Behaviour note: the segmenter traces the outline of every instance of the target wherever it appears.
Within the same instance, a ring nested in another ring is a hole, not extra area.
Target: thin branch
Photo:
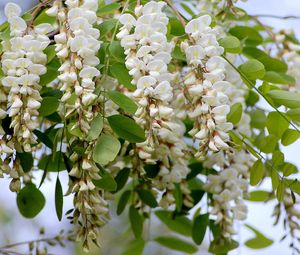
[[[256,17],[269,18],[282,19],[286,20],[287,19],[300,19],[300,16],[291,15],[283,16],[268,14],[256,14],[258,15],[254,15],[251,17]]]

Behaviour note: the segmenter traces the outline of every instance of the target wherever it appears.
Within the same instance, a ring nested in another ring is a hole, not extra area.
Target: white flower
[[[10,2],[5,5],[4,12],[7,18],[10,19],[14,17],[19,17],[21,13],[21,9],[19,5],[18,5],[14,3]]]
[[[208,15],[203,15],[196,19],[191,19],[193,20],[189,21],[185,28],[185,32],[189,34],[198,33],[200,33],[204,31],[211,23],[211,17]]]
[[[144,76],[140,78],[137,83],[137,88],[140,89],[149,88],[153,86],[156,82],[156,79],[154,77],[150,76]]]
[[[41,24],[40,24],[34,27],[34,31],[38,34],[40,34],[44,35],[48,33],[49,33],[54,30],[54,28],[51,24],[47,23],[43,23]]]
[[[172,89],[169,82],[167,81],[165,81],[160,83],[155,87],[154,91],[154,95],[161,100],[165,101],[163,100],[169,101],[171,100],[173,96]]]
[[[26,30],[27,26],[26,22],[21,18],[17,16],[13,16],[13,17],[9,19],[10,27],[12,36],[13,35],[20,35],[20,33],[22,33]]]
[[[126,27],[126,28],[130,30],[133,25],[134,27],[136,23],[136,19],[130,14],[127,13],[123,14],[119,17],[119,22]]]
[[[205,53],[203,48],[199,45],[194,45],[196,46],[189,46],[186,50],[186,52],[187,60],[189,64],[197,65],[201,65],[202,63],[201,59],[202,60],[205,56]]]

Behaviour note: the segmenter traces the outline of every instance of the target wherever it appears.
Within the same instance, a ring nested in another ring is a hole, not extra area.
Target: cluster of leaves
[[[247,112],[251,117],[252,136],[248,137],[235,131],[230,132],[233,145],[247,148],[257,160],[250,170],[250,185],[257,186],[265,179],[270,178],[272,182],[272,191],[254,191],[250,193],[249,201],[264,202],[276,198],[280,204],[284,198],[285,194],[288,190],[295,201],[295,195],[300,195],[300,183],[291,176],[299,171],[296,166],[285,160],[281,147],[291,145],[300,138],[300,132],[298,128],[300,121],[300,94],[287,88],[295,86],[295,79],[287,73],[288,67],[284,61],[275,56],[270,56],[268,49],[274,44],[273,32],[269,27],[263,26],[256,17],[248,15],[242,9],[234,9],[222,10],[215,20],[216,25],[224,21],[227,35],[218,42],[226,49],[223,57],[234,67],[248,87],[247,104]],[[146,206],[153,209],[159,207],[154,194],[148,188],[149,182],[158,175],[159,164],[146,166],[146,179],[140,178],[133,169],[125,168],[113,174],[104,167],[120,155],[124,144],[130,144],[126,152],[121,155],[124,162],[130,161],[129,149],[146,139],[144,131],[132,118],[137,109],[137,105],[119,90],[102,91],[106,100],[110,100],[119,106],[119,114],[108,117],[99,114],[92,122],[90,131],[87,137],[91,140],[98,139],[93,152],[93,160],[97,163],[102,180],[93,181],[96,186],[119,197],[117,205],[117,215],[122,214],[128,206],[128,216],[135,239],[122,254],[142,254],[146,242],[143,238],[144,221],[150,218],[150,213],[140,212],[132,202],[137,198]],[[38,160],[30,153],[16,153],[24,171],[44,171],[38,187],[32,183],[25,185],[17,196],[17,205],[23,217],[34,218],[45,206],[45,198],[39,189],[49,172],[58,172],[55,187],[55,203],[57,216],[60,221],[63,216],[63,190],[59,177],[60,171],[70,171],[72,164],[68,152],[62,150],[62,143],[67,144],[71,137],[80,137],[84,136],[79,129],[72,129],[74,122],[59,114],[59,108],[62,92],[49,84],[55,82],[60,64],[55,54],[55,47],[52,43],[44,50],[48,57],[47,73],[41,77],[40,84],[42,88],[40,92],[43,99],[39,111],[42,122],[52,123],[46,130],[41,128],[34,131],[39,143],[43,144],[42,155]],[[158,236],[153,239],[156,243],[171,249],[191,254],[198,250],[197,246],[203,242],[205,234],[209,232],[214,236],[208,251],[215,254],[225,254],[238,246],[238,242],[219,239],[220,230],[207,213],[197,210],[192,219],[188,217],[189,209],[183,203],[183,197],[179,185],[175,188],[176,208],[172,211],[155,209],[156,218],[165,224],[176,235]],[[98,84],[110,83],[114,80],[131,92],[135,89],[125,65],[125,57],[123,49],[115,36],[119,23],[113,14],[123,11],[133,12],[137,1],[128,0],[125,4],[118,2],[108,4],[100,0],[97,15],[104,20],[96,27],[100,30],[102,44],[98,55],[100,59],[99,69],[103,75]],[[192,196],[194,208],[206,196],[200,176],[218,173],[213,169],[207,169],[193,158],[189,166],[191,171],[186,180]],[[186,64],[185,56],[180,49],[180,41],[187,38],[182,25],[169,8],[170,21],[168,32],[169,39],[175,39],[179,42],[174,49],[170,69],[183,68]],[[252,227],[246,225],[256,235],[244,244],[253,249],[263,248],[273,244],[271,240]],[[240,123],[243,107],[239,102],[232,107],[227,119],[234,124]],[[54,23],[56,20],[46,15],[47,8],[43,8],[34,19],[33,25],[44,23]],[[191,7],[193,1],[180,1],[182,15],[196,17]],[[237,67],[229,61],[228,54],[240,55],[243,62]],[[9,29],[6,22],[0,28],[0,40],[9,38]],[[10,118],[6,117],[2,122],[3,129],[10,135]],[[70,145],[73,151],[84,154],[80,143]],[[260,106],[259,101],[266,101],[272,110],[268,112]],[[108,123],[112,133],[102,133],[104,123]],[[28,21],[33,18],[29,12],[23,15]],[[185,126],[190,129],[188,119]],[[206,194],[209,199],[212,194]],[[0,77],[4,76],[1,70]]]

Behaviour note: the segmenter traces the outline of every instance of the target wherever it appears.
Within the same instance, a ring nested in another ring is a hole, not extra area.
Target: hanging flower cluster
[[[28,152],[32,150],[31,145],[37,143],[32,131],[39,126],[38,117],[39,113],[38,110],[41,104],[42,99],[39,93],[40,86],[39,85],[40,76],[46,73],[46,69],[45,65],[47,61],[47,56],[42,52],[48,45],[50,41],[45,34],[52,30],[51,24],[40,24],[31,31],[27,26],[26,22],[20,17],[21,11],[20,7],[12,3],[5,6],[5,13],[10,24],[11,38],[9,41],[3,41],[2,45],[4,50],[1,61],[3,70],[6,77],[2,79],[2,85],[9,89],[8,100],[8,106],[9,110],[8,115],[12,118],[11,127],[15,130],[13,135],[17,144],[22,147],[24,151]]]
[[[186,176],[189,170],[186,166],[184,153],[185,147],[182,138],[185,130],[182,126],[176,119],[170,102],[173,97],[172,88],[170,82],[173,77],[168,70],[168,65],[171,59],[171,53],[173,49],[173,44],[167,41],[166,37],[168,20],[167,15],[161,11],[166,3],[150,1],[144,6],[138,6],[135,11],[137,19],[130,14],[124,14],[118,19],[123,26],[117,36],[121,41],[122,47],[124,47],[126,56],[126,66],[129,70],[129,74],[133,76],[132,83],[138,87],[132,94],[132,98],[135,100],[139,107],[135,114],[135,119],[146,131],[146,141],[142,143],[137,144],[137,152],[140,159],[147,163],[161,162],[160,170],[154,186],[160,190],[169,189],[174,190],[174,183],[180,183]],[[175,202],[172,192],[165,192],[162,199],[161,204],[166,206]]]
[[[94,116],[92,109],[92,104],[98,96],[95,93],[95,83],[94,78],[99,76],[100,72],[96,67],[99,63],[98,57],[96,56],[101,44],[98,39],[100,35],[98,30],[92,27],[97,20],[96,12],[98,4],[97,1],[83,1],[80,5],[79,1],[66,1],[64,5],[62,1],[56,1],[51,9],[47,11],[48,15],[57,16],[60,24],[60,33],[55,36],[56,48],[57,56],[63,63],[59,69],[61,73],[58,77],[60,81],[60,88],[64,93],[61,100],[66,103],[67,112],[66,116],[70,115],[76,110],[79,116],[79,121],[72,128],[79,127],[84,133],[88,133],[90,123]],[[76,98],[75,104],[71,105],[67,103],[73,94]]]
[[[100,35],[99,30],[93,27],[97,20],[96,10],[98,9],[98,0],[90,1],[85,0],[81,2],[77,1],[56,1],[52,7],[47,11],[48,15],[57,16],[60,30],[58,34],[54,37],[56,44],[56,55],[61,60],[62,64],[58,70],[62,73],[58,77],[60,90],[64,92],[61,100],[64,104],[66,108],[66,117],[70,118],[76,113],[78,117],[78,121],[71,123],[71,130],[79,130],[82,134],[79,141],[76,137],[69,141],[84,148],[84,154],[72,149],[70,159],[74,164],[69,174],[71,177],[70,192],[75,193],[74,202],[73,223],[77,225],[77,241],[83,241],[83,250],[88,251],[91,244],[98,242],[99,228],[106,223],[108,216],[108,204],[103,197],[104,193],[94,185],[93,180],[97,180],[101,179],[98,168],[92,158],[93,150],[97,140],[89,135],[92,123],[101,117],[99,113],[101,102],[97,102],[98,96],[95,91],[95,78],[100,77],[100,72],[96,67],[100,62],[97,54],[101,44],[99,40]],[[75,96],[75,103],[69,101],[72,96]]]
[[[248,190],[249,180],[249,169],[253,163],[253,159],[251,155],[243,150],[239,151],[234,151],[234,153],[230,155],[220,152],[211,156],[210,159],[205,162],[205,167],[212,167],[216,165],[222,169],[217,175],[209,175],[205,189],[213,195],[212,209],[211,214],[216,215],[216,219],[215,223],[221,226],[222,230],[222,235],[226,238],[231,238],[231,236],[237,233],[233,227],[234,219],[239,220],[245,220],[247,216],[247,207],[243,199],[244,195]]]
[[[186,25],[185,30],[190,37],[192,45],[184,41],[181,46],[186,55],[187,61],[190,68],[187,72],[184,78],[184,86],[186,87],[184,93],[188,102],[188,116],[194,120],[194,128],[189,133],[195,139],[200,142],[200,148],[195,157],[199,158],[205,156],[208,151],[215,152],[228,149],[229,136],[227,132],[232,129],[232,124],[226,121],[226,116],[230,110],[228,98],[224,92],[230,84],[224,80],[225,76],[225,61],[219,56],[223,53],[223,49],[217,42],[219,31],[218,27],[212,28],[209,26],[211,22],[211,16],[205,15],[193,20]]]

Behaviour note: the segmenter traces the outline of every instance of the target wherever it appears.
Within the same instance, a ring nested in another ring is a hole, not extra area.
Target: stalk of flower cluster
[[[108,204],[104,198],[104,191],[99,189],[93,184],[93,180],[97,180],[101,179],[98,168],[95,164],[92,158],[92,153],[97,139],[89,139],[88,135],[92,121],[96,118],[100,111],[98,100],[99,99],[95,92],[95,79],[100,76],[100,72],[96,67],[100,62],[98,57],[96,56],[100,47],[100,43],[99,39],[100,35],[99,30],[92,27],[97,21],[96,12],[98,8],[98,0],[86,0],[82,1],[72,0],[63,1],[57,0],[47,12],[49,15],[58,17],[60,32],[55,37],[57,57],[63,62],[59,70],[60,74],[58,78],[60,82],[59,87],[63,91],[63,95],[61,99],[67,109],[66,118],[74,116],[76,120],[71,129],[79,128],[83,134],[80,138],[73,138],[70,142],[77,142],[84,149],[84,153],[79,153],[76,151],[72,151],[70,158],[73,162],[73,166],[69,174],[71,177],[71,190],[74,194],[74,204],[73,223],[77,225],[77,240],[83,241],[83,247],[85,251],[88,251],[91,244],[98,242],[99,228],[105,224],[108,218]],[[74,104],[70,103],[72,95],[76,98]]]
[[[162,10],[166,3],[162,2],[157,2],[151,1],[143,6],[136,7],[135,12],[137,18],[127,13],[120,16],[119,21],[123,25],[116,37],[121,40],[121,46],[125,49],[126,59],[125,64],[133,78],[132,83],[138,86],[131,96],[138,106],[138,109],[135,114],[135,120],[143,127],[146,132],[146,141],[138,144],[136,152],[140,160],[147,164],[152,164],[160,162],[160,171],[155,182],[156,188],[163,190],[167,188],[174,189],[174,183],[178,183],[185,178],[188,172],[186,165],[184,153],[185,146],[182,140],[183,134],[182,125],[176,119],[170,103],[173,97],[172,88],[170,83],[173,77],[168,70],[168,65],[171,60],[171,53],[173,49],[173,44],[167,41],[166,35],[167,31],[168,18]],[[175,199],[166,193],[163,197],[168,198],[168,203],[162,202],[164,204],[172,203]],[[142,174],[143,169],[139,169]]]
[[[229,147],[228,143],[229,139],[228,131],[232,129],[232,124],[226,121],[226,116],[230,110],[229,101],[228,97],[224,92],[230,84],[224,80],[225,76],[225,62],[220,56],[223,52],[223,48],[218,44],[217,40],[220,30],[218,27],[210,28],[211,18],[209,15],[204,15],[192,20],[185,26],[185,31],[190,37],[190,42],[183,42],[181,46],[186,55],[187,61],[189,68],[184,78],[184,94],[186,98],[188,115],[194,122],[194,127],[189,133],[195,140],[199,141],[199,149],[195,156],[197,158],[204,158],[208,151],[217,152],[221,150],[227,150]]]
[[[20,6],[10,3],[5,6],[5,13],[7,17],[10,28],[10,34],[11,38],[2,42],[3,52],[1,60],[3,71],[5,76],[2,80],[2,84],[10,91],[7,98],[9,111],[8,113],[11,118],[11,126],[14,130],[13,136],[17,145],[27,152],[32,150],[31,145],[37,143],[32,131],[39,126],[38,119],[39,114],[38,110],[41,104],[41,97],[39,93],[40,86],[39,85],[40,76],[46,73],[46,69],[45,65],[47,61],[47,56],[43,52],[50,42],[46,34],[52,30],[52,26],[48,24],[41,24],[35,27],[34,30],[29,30],[25,21],[20,17],[21,11]]]

